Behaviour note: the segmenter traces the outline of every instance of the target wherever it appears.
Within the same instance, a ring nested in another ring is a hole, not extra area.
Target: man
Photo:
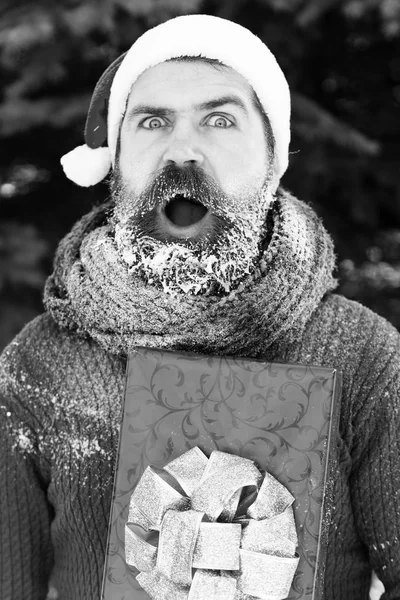
[[[335,294],[333,242],[312,209],[278,187],[288,162],[290,100],[287,83],[273,56],[260,40],[238,25],[213,17],[196,15],[176,18],[151,30],[138,39],[130,51],[107,70],[95,90],[86,126],[86,144],[62,159],[66,174],[81,186],[100,182],[111,168],[110,200],[81,219],[61,243],[45,292],[46,313],[29,323],[3,354],[1,366],[2,487],[1,500],[2,542],[0,592],[2,600],[45,599],[50,578],[60,598],[71,600],[99,598],[107,534],[127,354],[138,345],[334,367],[343,373],[338,450],[325,570],[325,597],[330,600],[367,599],[373,569],[385,584],[385,600],[400,598],[400,427],[399,334],[390,324],[360,305]]]

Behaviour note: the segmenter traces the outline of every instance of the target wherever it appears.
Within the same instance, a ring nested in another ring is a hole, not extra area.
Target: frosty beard
[[[139,276],[147,283],[158,287],[171,296],[182,294],[226,295],[239,286],[244,277],[253,273],[260,255],[262,242],[265,233],[266,215],[273,201],[270,185],[272,178],[272,169],[260,190],[252,190],[240,197],[223,193],[214,180],[205,174],[203,170],[193,166],[181,167],[171,165],[164,168],[141,194],[135,194],[123,179],[117,168],[114,172],[111,182],[111,193],[115,204],[110,221],[113,227],[115,242],[120,256],[133,276]],[[192,199],[206,208],[210,219],[197,238],[177,239],[164,232],[160,226],[160,213],[177,195]]]

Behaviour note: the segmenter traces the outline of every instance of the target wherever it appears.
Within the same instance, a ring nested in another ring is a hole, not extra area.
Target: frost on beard
[[[237,287],[242,279],[253,271],[255,260],[258,256],[260,235],[255,235],[254,231],[248,230],[240,235],[235,231],[227,231],[220,242],[209,248],[202,249],[174,242],[163,242],[148,236],[138,235],[134,230],[117,225],[115,229],[115,241],[122,259],[127,265],[131,274],[143,277],[148,283],[160,286],[166,294],[175,296],[181,293],[196,295],[211,293],[217,287],[227,294]]]

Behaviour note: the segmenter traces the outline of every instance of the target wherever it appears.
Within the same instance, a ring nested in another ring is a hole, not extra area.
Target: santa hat
[[[269,119],[275,140],[275,181],[279,181],[288,166],[288,150],[290,139],[290,95],[287,81],[274,56],[263,42],[246,28],[227,20],[207,15],[187,15],[174,18],[149,30],[139,37],[129,50],[110,65],[97,84],[92,97],[85,126],[85,144],[76,148],[62,157],[61,163],[68,178],[81,186],[87,187],[98,183],[103,180],[114,165],[119,130],[124,114],[128,97],[133,84],[145,70],[169,59],[187,56],[216,59],[235,70],[245,78],[256,93]]]

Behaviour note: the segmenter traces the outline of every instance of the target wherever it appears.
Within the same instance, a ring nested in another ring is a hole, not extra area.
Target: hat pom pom
[[[79,186],[86,187],[92,186],[103,180],[107,175],[111,167],[111,161],[109,147],[100,147],[93,150],[85,144],[76,148],[63,156],[60,162],[67,177]]]

